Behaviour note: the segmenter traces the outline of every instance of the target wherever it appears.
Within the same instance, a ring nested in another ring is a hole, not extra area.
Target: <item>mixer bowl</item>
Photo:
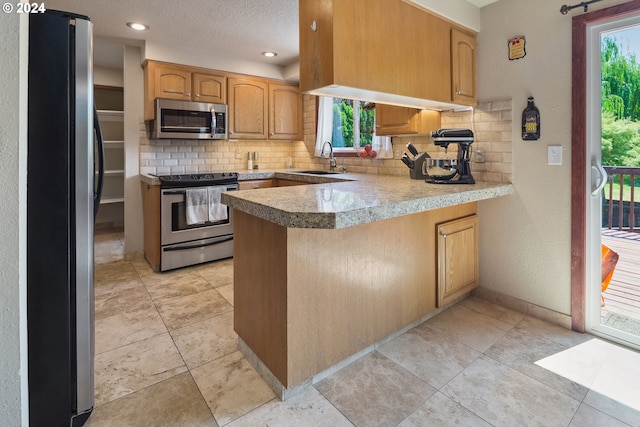
[[[423,172],[433,178],[446,180],[452,178],[456,175],[459,163],[458,159],[446,158],[427,158],[423,164]]]

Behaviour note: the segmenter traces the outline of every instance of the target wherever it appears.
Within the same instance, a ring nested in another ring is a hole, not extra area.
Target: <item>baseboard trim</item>
[[[528,302],[517,298],[481,287],[477,287],[472,293],[473,296],[477,297],[502,306],[545,321],[565,328],[571,330],[571,316],[548,309]]]

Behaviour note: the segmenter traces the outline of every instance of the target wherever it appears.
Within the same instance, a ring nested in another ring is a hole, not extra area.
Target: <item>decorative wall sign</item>
[[[508,40],[509,60],[522,59],[526,54],[525,44],[526,42],[524,36],[515,36]]]

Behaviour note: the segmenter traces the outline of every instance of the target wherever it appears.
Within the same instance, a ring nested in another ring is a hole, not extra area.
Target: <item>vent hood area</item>
[[[414,4],[401,0],[390,0],[383,2],[373,2],[365,0],[300,0],[299,22],[300,38],[300,90],[305,93],[347,98],[422,109],[447,110],[467,109],[477,104],[476,61],[476,33],[438,16]]]

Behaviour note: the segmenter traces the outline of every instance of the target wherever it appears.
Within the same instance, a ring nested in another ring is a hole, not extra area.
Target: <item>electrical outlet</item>
[[[485,150],[482,148],[477,148],[476,150],[475,148],[476,158],[477,159],[475,159],[477,163],[484,163],[485,161]]]
[[[562,147],[560,146],[548,146],[548,165],[562,165]]]

